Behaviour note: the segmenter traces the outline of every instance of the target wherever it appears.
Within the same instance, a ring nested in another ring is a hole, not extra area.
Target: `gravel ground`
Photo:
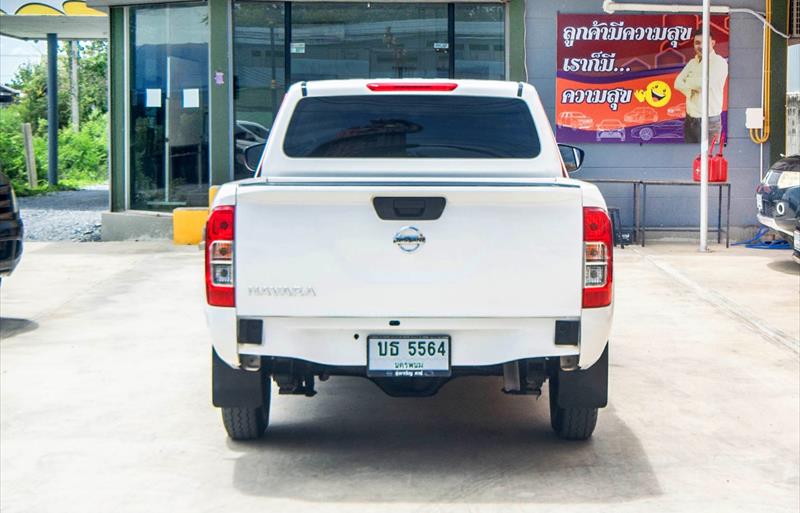
[[[40,196],[19,198],[20,209],[25,231],[25,240],[36,241],[68,241],[88,242],[101,240],[101,213],[108,210],[109,200],[109,192],[108,185],[98,185],[75,191],[66,191]]]

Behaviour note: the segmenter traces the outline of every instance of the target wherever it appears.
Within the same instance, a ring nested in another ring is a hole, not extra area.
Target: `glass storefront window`
[[[234,146],[234,174],[236,179],[245,178],[251,175],[244,165],[244,151],[251,145],[265,142],[286,88],[285,71],[285,11],[283,2],[248,1],[234,2],[233,8],[234,82]]]
[[[244,166],[244,150],[251,145],[264,142],[287,87],[297,81],[358,78],[467,78],[504,80],[505,76],[505,5],[482,3],[341,2],[277,2],[262,0],[234,0],[232,9],[234,86],[234,174],[237,179],[252,175]],[[286,33],[287,25],[291,31],[289,42]]]
[[[501,80],[505,80],[505,56],[504,9],[502,5],[478,4],[455,4],[455,78],[467,78]]]
[[[202,206],[207,204],[209,175],[208,170],[208,12],[206,3],[130,7],[130,208],[141,210],[170,210],[180,206]]]
[[[447,78],[449,74],[448,39],[448,4],[380,3],[305,3],[295,2],[292,7],[291,81],[360,78],[400,78],[409,77],[432,78]]]

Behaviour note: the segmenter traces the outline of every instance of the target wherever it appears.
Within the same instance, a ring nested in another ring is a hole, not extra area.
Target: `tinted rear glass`
[[[776,186],[781,189],[800,186],[800,172],[790,171],[777,172],[773,170],[769,172],[764,179],[764,183],[772,186]]]
[[[485,97],[430,95],[393,95],[376,94],[360,96],[344,96],[302,99],[298,104],[289,125],[284,144],[285,155],[297,158],[532,158],[540,153],[540,144],[528,106],[521,99]]]

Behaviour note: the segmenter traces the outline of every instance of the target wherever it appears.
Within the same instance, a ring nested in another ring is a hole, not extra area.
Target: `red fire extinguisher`
[[[719,150],[717,154],[713,155],[714,146],[718,139],[715,135],[709,148],[708,177],[708,182],[726,182],[728,175],[728,163],[723,154],[724,140],[724,135],[719,135]],[[700,182],[701,155],[698,154],[694,160],[693,165],[693,181]]]

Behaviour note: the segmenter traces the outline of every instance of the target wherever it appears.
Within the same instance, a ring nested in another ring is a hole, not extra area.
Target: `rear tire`
[[[549,399],[551,427],[560,438],[568,440],[586,440],[591,437],[596,426],[598,415],[598,408],[565,408],[559,407],[557,402],[558,392],[558,385],[556,377],[551,377],[549,381]]]
[[[271,388],[268,382],[265,387],[265,395],[263,405],[255,408],[241,407],[221,407],[223,423],[226,431],[229,437],[234,440],[241,441],[254,440],[262,437],[268,426],[269,422],[269,412],[271,400]]]

